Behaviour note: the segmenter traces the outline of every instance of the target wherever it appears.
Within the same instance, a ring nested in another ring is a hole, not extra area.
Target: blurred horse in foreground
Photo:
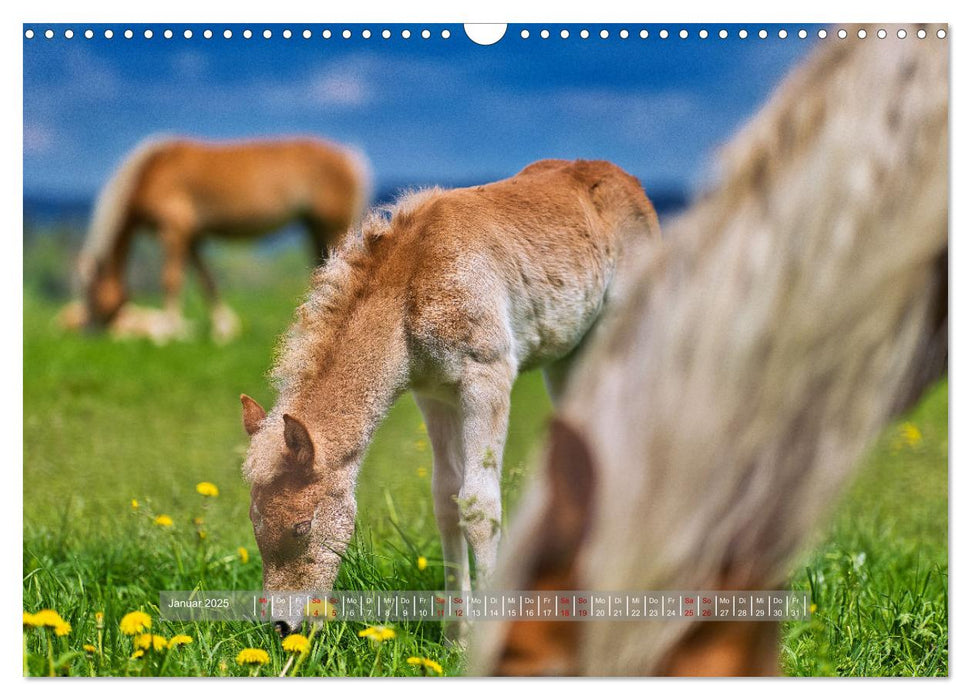
[[[766,106],[726,149],[721,184],[668,229],[665,244],[644,250],[625,300],[604,321],[603,332],[577,367],[551,432],[544,476],[527,491],[493,582],[495,590],[731,590],[784,588],[791,567],[875,436],[894,415],[912,405],[947,366],[948,134],[948,47],[933,26],[921,40],[910,26],[906,40],[866,38],[829,41],[789,76]],[[758,675],[778,672],[778,624],[769,623],[685,620],[571,623],[517,620],[478,626],[471,671],[481,674],[634,675]]]
[[[338,246],[347,231],[358,223],[369,200],[370,178],[367,163],[360,154],[335,144],[311,139],[258,141],[218,144],[179,139],[148,138],[129,153],[98,196],[77,269],[82,299],[62,311],[61,324],[70,327],[122,327],[127,330],[144,328],[146,334],[158,340],[184,337],[188,327],[182,316],[180,295],[186,266],[191,263],[198,274],[211,313],[213,338],[223,342],[238,334],[239,323],[233,311],[219,300],[213,275],[202,259],[200,248],[204,237],[250,238],[264,235],[294,221],[303,224],[310,234],[315,264],[326,257],[327,248]],[[162,279],[165,297],[165,313],[126,305],[125,271],[133,237],[142,228],[155,232],[163,250]]]

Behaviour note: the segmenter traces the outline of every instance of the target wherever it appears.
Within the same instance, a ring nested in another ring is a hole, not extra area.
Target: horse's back
[[[158,151],[146,165],[135,196],[135,205],[149,220],[176,221],[189,228],[209,227],[218,232],[222,227],[264,229],[281,225],[302,210],[322,210],[335,219],[352,221],[361,202],[361,192],[366,186],[350,153],[328,142],[309,139],[228,143],[211,143],[189,140],[174,140]]]

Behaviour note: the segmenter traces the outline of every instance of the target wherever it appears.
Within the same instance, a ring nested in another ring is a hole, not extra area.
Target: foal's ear
[[[314,446],[310,435],[307,429],[301,421],[288,414],[284,414],[284,439],[295,466],[308,471],[312,469],[314,460]]]
[[[242,417],[243,425],[248,435],[252,436],[258,431],[262,422],[266,418],[266,413],[260,404],[246,394],[242,394],[240,398],[242,406]]]

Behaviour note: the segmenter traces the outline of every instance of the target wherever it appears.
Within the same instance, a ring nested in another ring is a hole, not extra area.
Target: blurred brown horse
[[[77,269],[83,301],[73,305],[61,315],[65,326],[112,327],[127,299],[125,268],[134,234],[144,228],[157,234],[163,249],[162,279],[165,296],[165,313],[127,309],[126,316],[153,327],[148,334],[158,340],[185,336],[187,325],[182,317],[180,296],[186,264],[193,264],[211,308],[213,337],[224,342],[239,332],[236,316],[218,297],[214,277],[199,254],[204,235],[240,239],[261,236],[291,222],[303,223],[310,235],[315,262],[326,257],[326,250],[339,244],[347,231],[360,220],[369,198],[370,179],[365,159],[353,150],[315,139],[273,140],[215,144],[183,139],[149,138],[129,154],[99,194]]]
[[[911,26],[906,40],[877,40],[872,26],[867,39],[830,40],[790,76],[765,108],[728,146],[722,183],[671,227],[663,245],[645,249],[627,293],[570,380],[550,442],[546,474],[523,498],[524,507],[501,556],[495,590],[778,590],[873,438],[892,417],[910,405],[946,370],[948,327],[948,47],[933,26],[922,39]],[[778,624],[767,622],[714,622],[688,618],[666,621],[557,622],[516,620],[476,628],[473,671],[484,674],[675,675],[759,675],[778,671]]]

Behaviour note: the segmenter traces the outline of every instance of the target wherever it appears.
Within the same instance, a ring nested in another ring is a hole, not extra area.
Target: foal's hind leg
[[[501,528],[501,469],[509,415],[510,395],[516,372],[512,362],[502,360],[490,363],[481,363],[469,360],[462,376],[460,388],[460,399],[462,418],[462,450],[463,478],[458,500],[460,522],[475,558],[478,588],[487,582],[495,566]]]
[[[240,329],[240,320],[233,310],[220,299],[213,274],[204,261],[201,255],[201,242],[197,240],[191,244],[189,251],[191,261],[198,275],[204,295],[210,307],[211,329],[212,339],[218,343],[225,343],[238,336]]]

